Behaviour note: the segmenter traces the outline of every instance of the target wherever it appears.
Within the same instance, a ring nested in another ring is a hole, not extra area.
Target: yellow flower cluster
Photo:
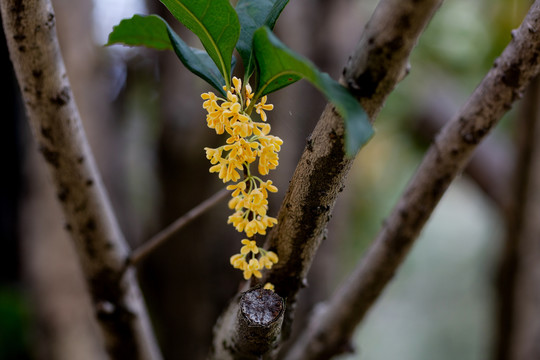
[[[278,256],[274,252],[265,250],[257,246],[255,241],[245,239],[241,241],[244,246],[240,249],[240,254],[235,254],[230,258],[230,262],[233,267],[242,270],[244,277],[246,280],[250,279],[252,275],[258,278],[262,277],[260,270],[264,268],[270,269],[273,265],[278,262]],[[249,263],[246,259],[250,253],[252,254]],[[258,259],[254,256],[259,253],[261,255]]]
[[[206,117],[208,127],[215,130],[217,134],[228,134],[226,144],[217,148],[205,148],[207,158],[212,165],[209,172],[216,173],[224,183],[235,182],[226,188],[232,191],[232,198],[229,202],[229,208],[235,211],[227,220],[240,232],[245,232],[249,239],[256,234],[266,235],[266,228],[276,225],[277,219],[267,215],[268,205],[268,193],[277,191],[271,180],[264,181],[251,173],[250,165],[257,161],[257,170],[260,175],[266,175],[279,164],[278,153],[283,142],[280,138],[269,134],[271,127],[266,123],[267,117],[266,112],[273,109],[273,105],[267,103],[267,97],[263,96],[257,104],[249,84],[243,86],[240,79],[233,77],[231,89],[226,89],[226,98],[217,97],[213,92],[203,93],[203,107],[208,113]],[[261,278],[261,268],[269,268],[279,260],[276,254],[256,247],[255,242],[245,238],[241,252],[231,258],[231,264],[244,272],[244,278],[248,279],[252,276]],[[252,110],[259,114],[261,121],[256,123],[251,117]],[[252,255],[249,261],[245,258],[250,252]],[[260,259],[254,258],[257,253],[261,254]],[[253,243],[250,248],[246,242]]]

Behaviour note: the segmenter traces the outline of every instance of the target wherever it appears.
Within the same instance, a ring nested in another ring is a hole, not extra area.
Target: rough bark
[[[265,247],[278,253],[280,260],[263,279],[274,284],[279,295],[286,299],[286,311],[282,336],[286,339],[289,335],[298,291],[306,285],[306,276],[316,251],[325,235],[325,230],[335,203],[336,198],[343,186],[344,180],[353,160],[344,153],[344,130],[343,121],[331,105],[327,105],[308,141],[290,184],[289,188],[278,215],[278,224],[269,235]],[[407,73],[409,55],[422,31],[443,0],[383,0],[378,6],[363,32],[361,39],[343,72],[344,76],[343,82],[352,87],[370,118],[374,119],[382,107],[386,98],[396,85]],[[221,332],[227,333],[235,330],[229,327],[232,323],[221,322],[216,328],[214,341],[220,337]],[[227,317],[238,311],[234,302],[223,312],[222,317]]]
[[[66,220],[65,228],[71,234],[91,294],[94,310],[103,334],[108,353],[113,359],[159,359],[160,355],[151,332],[149,322],[133,271],[121,272],[128,253],[128,248],[116,222],[81,125],[79,113],[74,102],[56,37],[55,16],[49,1],[31,0],[2,0],[0,4],[4,28],[12,61],[22,93],[30,126],[39,149],[49,168]]]
[[[340,287],[323,312],[318,316],[314,317],[308,329],[288,355],[287,359],[328,359],[331,355],[339,353],[348,342],[355,328],[391,279],[442,196],[454,178],[462,171],[472,152],[502,116],[520,96],[527,84],[540,71],[540,1],[536,1],[520,27],[512,33],[513,39],[463,107],[441,132],[428,151],[416,174],[410,182],[404,194],[388,218],[373,244],[346,283]]]
[[[222,317],[220,321],[231,324],[226,326],[236,330],[229,333],[220,332],[218,338],[215,342],[215,347],[211,349],[209,358],[219,360],[257,360],[264,357],[275,349],[280,337],[284,311],[284,300],[274,292],[259,287],[246,291],[232,301],[238,304],[236,313],[228,313],[226,317]]]

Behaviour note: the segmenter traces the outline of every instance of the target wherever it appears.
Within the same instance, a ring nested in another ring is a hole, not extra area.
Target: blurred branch
[[[230,312],[219,320],[227,324],[215,328],[221,330],[214,334],[217,339],[208,359],[225,360],[241,359],[246,360],[258,360],[270,352],[276,347],[280,337],[282,322],[285,309],[283,299],[274,292],[257,287],[245,292],[236,297],[233,301],[238,304],[236,313]],[[222,331],[228,328],[237,330],[233,332]]]
[[[132,252],[128,259],[127,265],[136,265],[143,259],[164,243],[190,222],[198,217],[210,209],[226,197],[229,192],[224,188],[186,213],[171,224],[134,250]]]
[[[527,271],[535,272],[523,263],[522,259],[530,256],[535,253],[535,249],[527,240],[536,235],[536,240],[540,234],[530,233],[531,221],[539,221],[536,214],[540,214],[537,187],[531,184],[537,184],[540,178],[535,172],[535,164],[540,163],[540,149],[538,145],[539,133],[540,107],[538,102],[540,98],[540,80],[537,76],[529,86],[522,102],[517,124],[517,129],[515,169],[510,189],[510,202],[506,213],[507,231],[498,269],[496,287],[497,294],[496,313],[497,325],[495,331],[494,358],[498,360],[517,359],[522,357],[512,357],[512,350],[524,351],[516,346],[525,338],[538,338],[540,334],[540,329],[533,330],[533,334],[521,334],[518,330],[523,324],[516,324],[516,317],[522,307],[520,303],[528,301],[517,296],[519,294],[526,298],[528,289],[517,289],[518,276],[524,277]],[[525,252],[526,256],[520,256],[520,251],[523,247],[527,248]],[[536,351],[536,355],[526,359],[535,359],[540,357],[540,352]],[[528,270],[519,272],[524,266]],[[532,321],[532,317],[526,321]]]
[[[268,236],[266,247],[278,253],[281,260],[269,271],[264,280],[273,283],[278,294],[286,299],[286,311],[282,338],[286,339],[289,335],[297,293],[306,283],[305,279],[316,251],[322,239],[337,197],[343,186],[344,180],[353,160],[345,156],[344,148],[344,128],[343,121],[331,105],[327,105],[308,142],[291,181],[289,188],[278,215],[278,224]],[[443,0],[383,0],[377,8],[362,35],[361,39],[344,72],[344,82],[353,87],[370,118],[374,119],[380,110],[386,98],[396,85],[407,73],[408,58],[419,36]],[[221,316],[226,318],[237,312],[237,305],[233,302]],[[222,322],[217,326],[217,331],[237,331],[233,328],[225,328],[234,324]],[[213,337],[215,345],[217,337]]]
[[[536,114],[530,114],[536,119],[536,123],[531,127],[525,127],[520,131],[533,133],[525,135],[532,138],[529,161],[530,170],[528,175],[527,188],[523,213],[522,228],[517,246],[517,256],[519,260],[516,265],[513,306],[512,342],[509,347],[512,359],[523,360],[534,360],[540,358],[540,349],[539,345],[540,333],[540,318],[538,314],[540,293],[540,190],[538,186],[540,179],[540,131],[538,107],[538,87],[535,98],[530,100],[535,103]]]
[[[511,176],[513,168],[513,147],[509,144],[507,139],[502,137],[496,138],[492,136],[486,139],[474,152],[468,164],[466,165],[465,172],[499,208],[504,213],[506,213],[510,200],[510,195],[508,189],[511,180]],[[431,141],[445,124],[447,119],[451,118],[454,107],[449,106],[441,101],[432,98],[428,100],[429,105],[417,116],[417,120],[413,127],[413,131],[425,141]]]
[[[328,359],[331,355],[339,353],[349,342],[355,328],[392,278],[440,199],[452,181],[463,168],[477,145],[518,98],[532,78],[538,74],[540,65],[540,0],[533,5],[520,27],[512,33],[513,39],[458,114],[447,124],[429,149],[424,159],[400,200],[388,218],[373,244],[346,283],[341,286],[320,315],[314,316],[308,328],[289,353],[286,359]]]
[[[108,353],[114,359],[159,359],[160,355],[153,337],[148,317],[132,270],[122,275],[122,269],[127,257],[128,249],[115,218],[81,125],[80,116],[75,105],[56,37],[55,16],[50,2],[46,0],[1,0],[0,4],[3,23],[11,58],[22,93],[31,129],[52,177],[67,222],[65,226],[72,238],[91,294],[95,313],[103,335]]]

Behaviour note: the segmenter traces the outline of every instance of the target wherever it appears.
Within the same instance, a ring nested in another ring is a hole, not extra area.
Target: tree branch
[[[530,219],[527,215],[530,206],[538,206],[534,200],[537,196],[537,190],[533,184],[537,184],[538,176],[535,172],[535,163],[539,161],[540,153],[538,145],[540,109],[538,102],[540,97],[540,78],[537,77],[529,86],[522,102],[517,124],[515,167],[512,180],[507,187],[511,200],[506,212],[506,234],[497,271],[496,286],[497,297],[496,302],[496,322],[493,359],[500,360],[514,359],[512,353],[514,342],[520,343],[523,339],[516,335],[516,327],[520,330],[528,327],[521,324],[516,324],[516,318],[521,310],[517,307],[527,303],[526,299],[518,298],[517,294],[524,295],[529,289],[517,289],[518,275],[524,277],[524,272],[518,272],[523,265],[521,259],[520,248],[524,248],[532,254],[535,247],[525,242],[536,234],[529,234],[530,227],[529,220],[538,221],[534,217]],[[533,210],[532,214],[538,214],[537,210]]]
[[[272,291],[257,287],[242,293],[232,301],[238,304],[236,313],[230,312],[224,317],[220,318],[221,322],[232,323],[224,326],[217,325],[215,337],[217,338],[211,351],[209,358],[219,360],[258,360],[275,349],[280,336],[285,306],[282,298]],[[230,333],[222,330],[227,328],[236,329]]]
[[[493,136],[487,138],[474,152],[470,160],[465,169],[467,174],[480,188],[498,207],[503,214],[506,213],[512,196],[508,191],[513,168],[513,154],[514,150],[507,138],[494,138]],[[422,111],[413,127],[413,132],[417,134],[427,142],[432,140],[454,113],[455,109],[431,98],[427,100],[428,108]]]
[[[161,231],[137,248],[133,250],[128,260],[127,265],[136,265],[143,259],[150,254],[157,248],[162,245],[182,228],[211,208],[226,197],[230,192],[224,188],[192,209]]]
[[[512,32],[513,39],[466,103],[449,124],[444,128],[428,151],[416,174],[409,184],[404,194],[388,218],[373,244],[346,283],[340,287],[320,316],[314,317],[307,330],[288,354],[287,359],[326,359],[339,352],[343,346],[347,344],[355,328],[395,273],[438,202],[454,178],[464,167],[472,152],[502,116],[520,96],[527,84],[540,71],[540,0],[538,0],[532,7],[519,29]]]
[[[540,125],[539,121],[540,117],[538,102],[538,82],[535,91],[531,92],[529,100],[534,102],[529,114],[531,118],[524,120],[523,129],[519,132],[526,132],[523,136],[529,137],[529,144],[523,144],[527,149],[523,149],[524,159],[520,160],[528,164],[529,169],[522,174],[528,178],[520,182],[528,188],[523,192],[525,203],[522,210],[523,218],[520,222],[521,228],[516,236],[521,237],[514,240],[517,251],[515,258],[519,260],[514,263],[515,268],[514,272],[515,276],[513,288],[514,298],[510,305],[514,306],[511,312],[512,319],[510,327],[513,331],[509,345],[506,350],[510,350],[510,359],[527,360],[534,360],[540,358],[540,319],[538,315],[540,292],[540,192],[538,186],[540,179]],[[509,232],[509,236],[515,235]]]
[[[306,283],[305,279],[314,256],[323,237],[337,197],[342,187],[353,160],[345,156],[343,144],[344,129],[342,120],[331,105],[327,105],[307,144],[292,179],[278,216],[278,224],[269,235],[266,244],[267,248],[279,254],[280,262],[273,267],[264,280],[275,284],[277,293],[287,299],[287,309],[284,332],[286,337],[291,324],[297,293]],[[387,96],[406,73],[409,55],[416,43],[417,39],[441,3],[440,0],[405,1],[401,0],[383,0],[376,9],[365,29],[354,53],[344,71],[344,82],[348,84],[356,94],[370,118],[374,119],[382,107]]]
[[[1,13],[11,58],[22,93],[30,125],[37,143],[52,176],[66,220],[65,226],[74,241],[92,298],[95,313],[103,334],[107,350],[112,359],[161,359],[153,336],[148,318],[133,271],[128,271],[122,276],[122,270],[128,254],[128,247],[119,229],[83,131],[78,111],[74,102],[56,37],[55,17],[50,2],[46,0],[0,0]]]

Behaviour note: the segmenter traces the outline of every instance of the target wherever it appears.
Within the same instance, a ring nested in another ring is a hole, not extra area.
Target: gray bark
[[[101,329],[109,355],[115,359],[159,359],[160,355],[153,337],[145,309],[133,271],[123,272],[125,262],[128,252],[128,247],[118,227],[81,125],[80,116],[75,105],[56,37],[55,17],[50,1],[30,0],[2,0],[0,4],[4,28],[12,61],[22,93],[29,122],[40,152],[47,164],[56,189],[56,195],[61,204],[66,220],[65,226],[74,242],[92,299],[93,307]]]

